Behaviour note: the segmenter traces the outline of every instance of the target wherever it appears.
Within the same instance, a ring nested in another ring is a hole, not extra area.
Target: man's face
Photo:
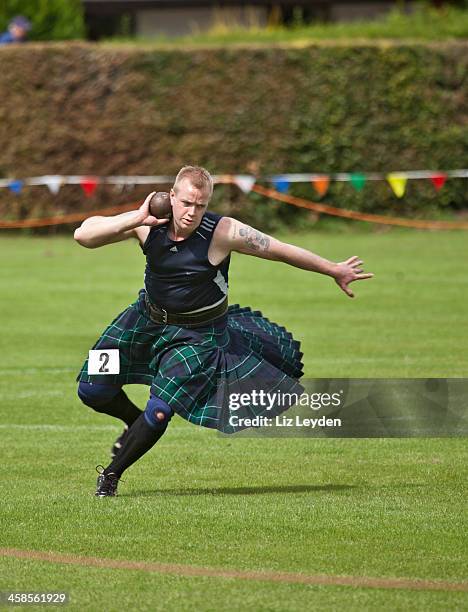
[[[199,190],[191,184],[190,179],[186,178],[181,181],[177,188],[177,193],[172,188],[170,193],[172,208],[173,219],[175,226],[180,230],[185,231],[192,231],[196,229],[200,223],[205,212],[210,198],[208,190]]]
[[[15,24],[11,24],[9,27],[9,30],[11,34],[15,40],[23,40],[27,35],[27,31],[23,28],[22,27]]]

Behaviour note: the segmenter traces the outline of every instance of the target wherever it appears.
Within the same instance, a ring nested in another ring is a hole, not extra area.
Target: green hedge
[[[288,172],[386,172],[394,170],[449,169],[467,166],[468,132],[466,109],[468,42],[428,44],[321,44],[300,48],[287,47],[172,50],[80,44],[35,44],[1,48],[0,95],[0,176],[18,178],[43,174],[175,174],[181,165],[188,163],[202,164],[214,173],[258,171],[261,175]],[[437,194],[429,181],[409,181],[406,197],[398,201],[385,182],[370,182],[358,193],[347,183],[333,182],[325,201],[348,208],[413,216],[431,216],[466,207],[467,179],[453,179]],[[19,197],[0,189],[0,214],[2,218],[70,211],[139,199],[146,190],[118,194],[110,187],[100,187],[93,198],[85,199],[78,187],[67,186],[55,197],[44,187],[26,188]],[[218,187],[215,201],[222,211],[232,212],[265,227],[279,219],[302,219],[302,213],[275,204],[257,205],[263,198],[242,196],[234,187]],[[316,200],[311,185],[295,185],[291,192]]]

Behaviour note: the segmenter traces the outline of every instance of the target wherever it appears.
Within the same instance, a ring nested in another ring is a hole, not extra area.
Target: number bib
[[[89,350],[88,367],[88,374],[93,375],[120,374],[120,366],[119,349],[101,349],[97,350]]]

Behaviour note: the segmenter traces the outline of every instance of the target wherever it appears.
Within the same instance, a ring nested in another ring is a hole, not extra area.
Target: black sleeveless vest
[[[214,231],[222,216],[206,211],[199,226],[186,240],[174,241],[168,237],[168,223],[158,227],[152,227],[142,248],[143,252],[146,256],[145,288],[152,303],[172,313],[188,312],[214,304],[227,295],[228,287],[228,273],[230,256],[226,257],[218,266],[213,266],[208,259],[208,251]]]

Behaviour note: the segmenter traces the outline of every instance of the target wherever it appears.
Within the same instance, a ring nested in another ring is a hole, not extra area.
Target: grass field
[[[441,10],[426,6],[420,6],[409,12],[396,8],[381,17],[339,22],[321,22],[316,20],[308,25],[302,20],[300,12],[296,11],[296,19],[287,26],[281,25],[272,19],[266,28],[251,12],[249,25],[243,25],[232,16],[223,18],[221,13],[207,32],[194,31],[191,35],[180,37],[159,36],[150,38],[121,36],[111,38],[105,44],[157,44],[173,47],[220,44],[224,45],[247,44],[308,44],[312,42],[327,41],[339,42],[355,40],[375,40],[438,41],[443,40],[466,39],[468,35],[468,10],[446,6]]]
[[[8,237],[0,237],[1,335],[0,373],[2,480],[0,548],[72,554],[77,564],[3,556],[0,562],[0,591],[67,591],[71,596],[70,610],[303,610],[324,609],[460,610],[468,607],[467,592],[451,591],[450,584],[466,580],[467,554],[466,485],[468,450],[464,439],[313,440],[309,439],[227,439],[174,418],[169,430],[157,447],[126,473],[117,499],[96,499],[94,465],[108,461],[108,449],[121,428],[108,417],[94,414],[77,400],[75,378],[88,349],[107,323],[133,300],[143,278],[143,257],[135,243],[124,243],[89,252],[65,238]],[[235,256],[231,269],[231,302],[248,303],[289,328],[304,344],[306,377],[466,377],[468,370],[466,233],[428,233],[394,231],[384,234],[354,233],[283,236],[332,260],[360,254],[376,276],[372,281],[353,285],[357,298],[351,301],[327,278],[253,258]],[[332,582],[336,576],[441,581],[440,591],[412,582],[398,588],[376,588],[376,584],[343,586]],[[331,584],[316,585],[275,579],[279,572],[303,576],[332,576]],[[75,556],[123,561],[120,569],[104,561],[101,568]],[[134,567],[131,561],[184,565],[181,568]],[[130,395],[143,406],[148,389],[129,387]],[[203,576],[189,576],[192,568],[209,568]],[[263,580],[248,572],[268,571]],[[222,569],[245,573],[221,576]]]

